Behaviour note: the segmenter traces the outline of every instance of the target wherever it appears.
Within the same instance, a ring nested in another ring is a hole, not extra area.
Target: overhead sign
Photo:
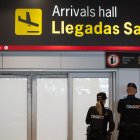
[[[106,52],[106,68],[140,68],[140,53],[132,53],[124,52],[126,53],[122,52],[124,53],[120,52]]]
[[[140,10],[139,7],[139,3],[130,0],[124,3],[124,1],[108,0],[99,0],[95,1],[91,0],[86,1],[76,0],[78,1],[72,0],[65,3],[61,0],[54,0],[30,1],[20,0],[20,2],[16,0],[12,0],[7,3],[0,2],[0,19],[1,17],[0,28],[1,33],[0,36],[0,42],[1,48],[9,48],[6,50],[13,50],[17,48],[16,50],[51,50],[63,50],[98,51],[105,51],[109,50],[114,51],[120,51],[124,50],[129,51],[139,51],[140,25],[139,14]]]
[[[18,35],[41,35],[42,33],[42,10],[40,9],[16,9],[15,14],[15,34]]]
[[[114,54],[111,54],[107,56],[107,60],[105,61],[107,61],[107,65],[111,67],[117,67],[120,63],[120,57],[118,55]]]

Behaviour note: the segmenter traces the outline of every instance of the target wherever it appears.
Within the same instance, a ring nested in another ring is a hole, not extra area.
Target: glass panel
[[[27,140],[27,79],[25,78],[0,78],[0,140]]]
[[[50,78],[46,79],[42,78],[43,79],[37,79],[37,140],[67,140],[67,79],[65,78]]]
[[[96,103],[96,95],[97,93],[102,91],[107,93],[107,97],[109,98],[109,79],[107,78],[73,78],[73,140],[86,140],[86,125],[85,120],[87,112],[90,106],[94,106]],[[106,105],[107,106],[109,106],[109,100],[107,100]]]

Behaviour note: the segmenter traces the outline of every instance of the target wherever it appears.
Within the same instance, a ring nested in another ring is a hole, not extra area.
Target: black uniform
[[[108,108],[103,108],[103,115],[99,115],[96,110],[95,106],[93,106],[89,108],[86,118],[86,123],[91,125],[87,128],[90,130],[87,130],[87,140],[107,140],[107,134],[108,132],[112,132],[114,130],[115,124],[114,124],[112,111]],[[109,121],[109,129],[107,132],[107,125]]]
[[[134,97],[136,96],[132,96],[128,95],[126,99],[121,99],[118,104],[118,111],[121,115],[120,119],[120,123],[118,127],[119,131],[119,133],[118,140],[140,140],[140,99],[136,98]]]

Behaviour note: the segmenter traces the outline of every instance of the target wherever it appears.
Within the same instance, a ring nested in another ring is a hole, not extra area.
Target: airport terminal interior
[[[117,110],[117,106],[119,101],[127,96],[127,83],[135,83],[137,88],[133,89],[137,92],[136,97],[140,97],[140,17],[139,15],[140,11],[139,2],[130,0],[126,2],[117,0],[70,0],[66,1],[62,0],[1,0],[0,3],[0,140],[87,140],[87,124],[85,122],[88,110],[91,106],[95,106],[97,101],[97,94],[100,92],[105,92],[107,96],[105,106],[112,110],[115,125],[115,129],[112,133],[111,140],[117,140],[118,134],[118,124],[120,120],[120,115]],[[130,108],[140,109],[140,104],[131,104]],[[107,131],[105,126],[103,130],[105,137],[112,132]],[[102,108],[104,102],[100,101],[100,112]],[[133,119],[139,121],[137,126],[140,128],[140,119]],[[104,115],[102,114],[97,113],[97,116]]]
[[[140,97],[139,91],[140,83],[140,68],[106,68],[105,63],[106,59],[105,56],[105,52],[67,52],[59,51],[61,52],[27,52],[29,51],[19,52],[14,51],[10,52],[0,52],[0,125],[0,139],[3,140],[53,140],[86,140],[86,128],[87,126],[85,122],[86,114],[90,106],[94,106],[96,103],[96,94],[99,92],[106,92],[108,98],[106,102],[106,106],[112,109],[116,126],[112,136],[112,140],[117,140],[117,125],[119,121],[119,115],[117,112],[117,104],[119,99],[126,97],[126,87],[129,82],[134,82],[138,88],[136,96]]]

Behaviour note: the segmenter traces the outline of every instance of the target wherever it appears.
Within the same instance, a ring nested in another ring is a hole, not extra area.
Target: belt
[[[120,124],[122,127],[140,127],[140,124],[138,123],[128,123],[124,122]]]

